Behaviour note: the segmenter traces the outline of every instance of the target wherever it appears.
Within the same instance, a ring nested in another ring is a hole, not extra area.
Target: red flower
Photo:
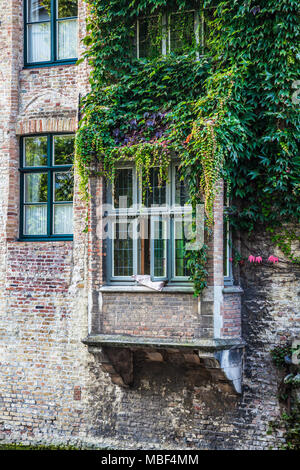
[[[190,141],[192,137],[192,133],[190,134],[189,134],[184,142],[185,143],[189,143],[189,141]]]

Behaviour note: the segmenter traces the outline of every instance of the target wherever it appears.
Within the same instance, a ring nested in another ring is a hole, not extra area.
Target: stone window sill
[[[163,287],[161,291],[157,291],[148,287],[144,286],[130,285],[110,285],[108,286],[102,286],[100,289],[101,292],[111,293],[116,292],[123,293],[121,292],[130,293],[152,293],[156,294],[167,293],[180,293],[193,294],[194,290],[192,286],[169,286]]]

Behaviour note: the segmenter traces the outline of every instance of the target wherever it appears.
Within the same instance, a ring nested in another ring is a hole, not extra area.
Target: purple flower
[[[251,10],[251,13],[252,11],[253,15],[257,15],[255,14],[260,12],[260,6],[254,6]]]

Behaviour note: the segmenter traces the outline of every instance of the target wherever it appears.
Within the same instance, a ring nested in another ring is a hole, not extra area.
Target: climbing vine
[[[268,435],[279,429],[283,429],[284,431],[285,443],[280,447],[284,450],[300,450],[300,413],[299,390],[300,383],[299,360],[300,347],[298,346],[293,349],[289,343],[288,344],[278,345],[271,351],[271,356],[275,365],[284,375],[283,379],[280,381],[278,389],[278,397],[280,402],[284,405],[285,409],[278,420],[273,421],[269,423]],[[298,359],[293,361],[293,356]]]
[[[124,158],[134,161],[148,184],[150,168],[159,165],[161,182],[167,179],[167,168],[173,155],[181,160],[182,177],[189,182],[192,206],[204,202],[208,228],[213,226],[213,206],[220,178],[224,178],[231,193],[232,206],[229,219],[234,227],[251,231],[260,223],[272,230],[283,222],[287,223],[299,220],[299,177],[300,163],[298,147],[299,138],[298,105],[293,99],[293,84],[300,77],[297,56],[297,40],[299,33],[298,0],[235,0],[208,0],[192,2],[184,0],[146,0],[129,2],[125,0],[86,0],[89,7],[85,58],[93,66],[90,78],[91,90],[82,101],[82,118],[76,140],[76,165],[81,178],[81,189],[88,199],[88,177],[95,162],[101,162],[101,173],[112,180],[116,164]],[[206,285],[206,254],[204,249],[187,255],[197,293]],[[197,30],[190,34],[191,18],[183,13],[192,9],[200,12]],[[144,36],[137,37],[137,19]],[[167,31],[162,18],[173,22]],[[165,56],[160,53],[165,43]]]

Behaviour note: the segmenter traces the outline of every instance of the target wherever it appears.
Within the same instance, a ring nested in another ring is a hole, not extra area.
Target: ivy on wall
[[[91,91],[82,101],[83,118],[76,139],[76,161],[81,180],[81,187],[87,198],[88,177],[91,165],[96,161],[101,162],[103,175],[113,179],[115,164],[122,159],[134,160],[146,179],[152,167],[160,165],[162,180],[167,178],[167,169],[172,155],[180,156],[183,175],[188,176],[192,205],[204,201],[208,227],[213,225],[213,205],[220,177],[226,179],[233,203],[230,216],[232,224],[237,228],[251,231],[260,223],[272,229],[283,222],[299,221],[300,160],[299,155],[299,104],[293,102],[293,84],[299,77],[297,46],[299,38],[298,0],[257,0],[259,4],[251,0],[205,0],[201,2],[153,0],[134,1],[118,0],[87,0],[90,12],[87,22],[86,51],[85,58],[92,66]],[[205,23],[205,45],[200,41],[190,41],[180,15],[174,25],[177,32],[177,46],[164,56],[157,53],[167,33],[160,26],[161,14],[191,10],[191,7],[204,12],[199,27]],[[205,251],[190,254],[189,261],[198,294],[205,285]],[[136,59],[136,20],[151,17],[147,28],[148,56]]]

